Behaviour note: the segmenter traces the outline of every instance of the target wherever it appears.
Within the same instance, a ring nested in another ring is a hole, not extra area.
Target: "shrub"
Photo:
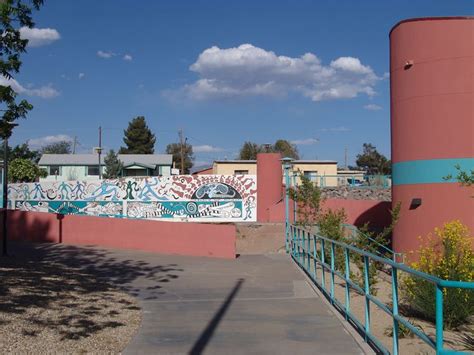
[[[471,247],[471,236],[467,227],[459,221],[452,221],[444,225],[442,229],[435,228],[436,240],[429,236],[427,244],[418,250],[419,260],[409,265],[415,269],[438,277],[447,280],[473,282],[474,278],[474,254]],[[445,327],[449,329],[454,328],[464,323],[470,315],[474,314],[474,294],[473,290],[448,288],[443,290],[444,313],[443,318]],[[435,287],[432,283],[416,277],[409,276],[404,279],[403,286],[403,293],[411,308],[429,320],[435,321]]]
[[[317,221],[317,225],[319,229],[319,234],[333,240],[348,243],[345,239],[343,223],[346,221],[346,214],[344,209],[334,210],[328,209],[322,213],[321,213]],[[338,270],[343,271],[345,266],[345,259],[343,249],[335,244],[335,268]],[[325,259],[327,263],[330,263],[330,251],[331,246],[328,242],[325,247]]]
[[[299,173],[300,183],[296,188],[289,190],[289,195],[297,204],[298,224],[310,228],[316,223],[320,211],[321,195],[321,189],[302,173]]]

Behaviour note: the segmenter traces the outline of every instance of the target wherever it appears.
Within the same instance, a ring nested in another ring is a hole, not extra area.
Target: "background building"
[[[47,181],[70,180],[97,180],[99,177],[99,167],[98,156],[95,154],[44,154],[38,163],[39,167],[47,171],[48,176],[44,178],[40,178],[40,182]],[[171,174],[172,159],[172,155],[166,154],[119,154],[118,159],[123,163],[122,176],[167,176]],[[105,172],[104,156],[101,156],[101,164],[102,172]]]

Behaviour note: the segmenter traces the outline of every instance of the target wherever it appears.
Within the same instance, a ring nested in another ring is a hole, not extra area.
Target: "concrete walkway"
[[[225,260],[205,258],[159,255],[136,251],[122,251],[80,247],[50,245],[39,250],[56,261],[60,258],[69,263],[82,265],[90,272],[94,272],[118,285],[139,299],[143,312],[143,320],[139,330],[124,352],[128,354],[348,354],[364,354],[361,348],[330,309],[319,297],[307,282],[304,276],[287,256],[278,254],[242,256],[235,260]]]

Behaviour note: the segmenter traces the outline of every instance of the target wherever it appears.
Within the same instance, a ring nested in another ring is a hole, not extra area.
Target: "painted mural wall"
[[[123,218],[210,222],[256,222],[257,189],[256,176],[242,175],[237,176],[229,175],[177,175],[179,176],[128,178],[94,181],[66,181],[8,184],[9,208],[25,211],[32,211]]]

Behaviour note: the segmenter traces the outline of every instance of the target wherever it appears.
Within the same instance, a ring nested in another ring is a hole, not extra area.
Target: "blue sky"
[[[16,144],[29,140],[32,146],[76,136],[80,143],[79,150],[85,152],[97,145],[98,127],[103,126],[103,146],[118,149],[122,143],[123,130],[134,116],[144,115],[157,138],[156,151],[163,152],[167,144],[178,140],[177,132],[181,127],[196,151],[196,166],[210,163],[215,159],[234,158],[245,139],[265,144],[281,138],[296,142],[303,159],[333,159],[343,164],[346,146],[351,164],[364,142],[374,143],[383,154],[390,155],[389,47],[388,34],[392,26],[402,19],[427,16],[471,15],[474,9],[472,1],[199,1],[90,1],[46,0],[43,8],[34,15],[38,32],[25,31],[24,36],[32,39],[20,74],[15,77],[17,90],[36,107],[14,132],[11,143]]]

